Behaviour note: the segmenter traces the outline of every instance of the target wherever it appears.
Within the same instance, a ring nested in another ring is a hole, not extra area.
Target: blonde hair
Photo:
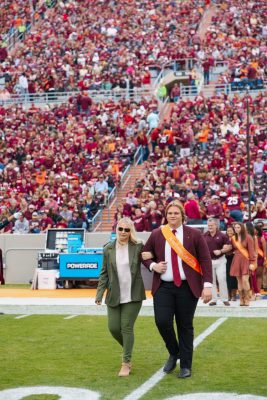
[[[165,210],[165,216],[167,216],[168,211],[170,207],[177,207],[180,211],[182,216],[182,220],[183,224],[186,218],[185,211],[183,206],[182,203],[176,200],[172,201],[167,205],[167,206]]]
[[[129,241],[130,239],[133,243],[137,243],[141,241],[137,238],[135,227],[133,222],[130,218],[126,217],[123,217],[118,221],[116,229],[116,233],[118,236],[118,228],[122,222],[124,224],[130,229],[130,236]]]

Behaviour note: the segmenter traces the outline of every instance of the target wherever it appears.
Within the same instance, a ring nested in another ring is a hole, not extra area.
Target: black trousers
[[[173,355],[180,354],[180,364],[181,368],[187,368],[191,369],[193,354],[193,345],[194,335],[193,320],[198,300],[193,294],[187,282],[188,281],[182,281],[182,285],[179,287],[175,286],[173,282],[166,282],[162,281],[161,285],[154,295],[154,312],[156,325],[164,341],[169,354]],[[174,327],[174,326],[174,317],[176,322],[177,334]]]
[[[229,255],[231,256],[226,256],[226,275],[228,291],[230,292],[233,289],[237,289],[237,281],[236,277],[234,277],[230,276],[230,271],[231,265],[234,255]]]

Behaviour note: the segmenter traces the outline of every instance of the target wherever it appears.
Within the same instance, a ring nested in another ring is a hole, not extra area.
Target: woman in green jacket
[[[95,303],[99,305],[102,303],[102,298],[105,291],[107,289],[105,301],[107,305],[108,317],[108,327],[112,335],[118,343],[122,346],[123,350],[122,365],[118,375],[121,376],[129,376],[131,369],[131,360],[134,341],[134,324],[141,308],[142,302],[145,298],[145,291],[143,281],[141,274],[141,254],[143,247],[143,243],[136,238],[136,233],[133,222],[128,218],[123,218],[118,221],[116,229],[117,239],[107,244],[104,249],[103,263],[99,279]]]

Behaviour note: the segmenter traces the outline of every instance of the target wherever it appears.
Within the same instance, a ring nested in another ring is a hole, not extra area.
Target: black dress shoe
[[[187,378],[191,376],[191,370],[187,368],[181,368],[179,374],[176,376],[179,378]]]
[[[180,357],[179,355],[170,355],[167,361],[164,366],[163,371],[163,372],[168,373],[175,369],[177,361]]]

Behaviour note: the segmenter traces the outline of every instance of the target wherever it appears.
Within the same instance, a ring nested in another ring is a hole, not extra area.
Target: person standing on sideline
[[[103,264],[99,279],[95,303],[101,305],[104,292],[107,288],[105,302],[107,304],[108,318],[108,327],[111,334],[115,339],[123,348],[122,365],[118,375],[122,377],[130,375],[131,369],[131,362],[134,340],[134,324],[141,308],[142,302],[145,298],[145,291],[141,273],[141,252],[143,248],[143,243],[138,241],[136,237],[136,233],[133,222],[129,218],[125,217],[119,220],[116,229],[117,239],[107,244],[104,248]]]
[[[233,248],[231,251],[226,253],[226,276],[228,292],[228,300],[236,301],[237,291],[237,279],[234,277],[230,276],[230,269],[231,265],[234,255]],[[235,233],[234,229],[232,226],[228,226],[226,230],[226,236],[227,234],[229,240],[231,241]]]
[[[255,270],[251,270],[250,273],[250,289],[251,287],[250,296],[250,300],[256,300],[258,296],[259,298],[260,296],[260,291],[257,286],[256,271],[257,267],[258,249],[258,240],[256,235],[255,232],[254,226],[252,222],[249,221],[245,223],[245,228],[247,233],[252,237],[254,245],[254,249],[256,256]]]
[[[164,373],[169,373],[174,369],[179,358],[181,368],[178,378],[186,378],[191,376],[193,352],[193,343],[194,335],[193,320],[199,296],[203,299],[204,303],[208,303],[211,299],[212,289],[212,264],[208,248],[202,233],[198,230],[184,225],[185,217],[185,212],[181,202],[173,201],[167,205],[165,213],[167,224],[153,230],[144,247],[144,251],[152,253],[152,259],[145,260],[142,252],[143,263],[153,274],[152,290],[154,305],[155,322],[169,353],[169,357],[163,368]],[[173,323],[174,316],[176,323],[178,340]]]
[[[238,288],[240,299],[240,306],[249,306],[250,291],[250,287],[249,276],[250,270],[255,270],[256,266],[256,255],[254,247],[254,243],[252,238],[246,231],[244,224],[240,222],[235,222],[233,226],[234,226],[235,234],[232,238],[232,244],[235,251],[234,257],[231,266],[230,271],[230,275],[236,277],[238,282]]]
[[[231,250],[232,246],[227,236],[219,231],[219,221],[214,218],[209,218],[207,222],[208,230],[204,235],[207,245],[209,249],[212,260],[213,288],[212,286],[212,300],[208,305],[213,306],[217,304],[217,290],[216,279],[218,282],[219,290],[220,294],[220,298],[225,306],[230,306],[228,299],[228,293],[226,275],[226,259],[225,254]]]
[[[261,291],[263,284],[263,276],[264,268],[267,267],[267,254],[266,241],[264,237],[262,232],[262,228],[260,225],[256,225],[254,228],[256,236],[257,236],[258,244],[258,249],[257,268],[256,270],[257,286],[260,292]]]

